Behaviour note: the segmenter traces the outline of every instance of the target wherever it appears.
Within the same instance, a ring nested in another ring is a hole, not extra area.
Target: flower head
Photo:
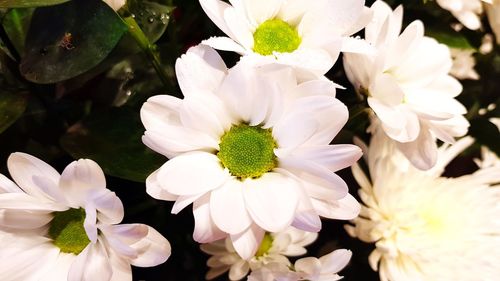
[[[375,125],[380,124],[387,135],[397,142],[397,146],[415,166],[421,169],[429,169],[436,163],[437,157],[436,137],[445,142],[453,143],[455,138],[467,134],[469,123],[462,115],[468,110],[454,98],[462,91],[462,85],[448,74],[452,66],[452,61],[448,47],[431,38],[425,36],[422,22],[414,21],[400,34],[403,10],[401,6],[394,11],[384,2],[378,1],[373,4],[374,19],[366,28],[366,40],[378,50],[374,55],[346,54],[344,58],[346,73],[359,92],[366,94],[368,103],[380,122]]]
[[[229,236],[237,252],[246,260],[253,256],[266,232],[280,232],[291,225],[307,231],[318,232],[322,226],[319,216],[340,219],[350,219],[357,215],[359,204],[348,193],[347,184],[333,172],[351,165],[361,156],[361,149],[352,145],[328,145],[348,119],[347,107],[335,98],[335,85],[329,81],[315,80],[299,84],[290,67],[275,65],[256,67],[241,62],[233,68],[228,70],[219,55],[209,47],[201,45],[189,50],[176,64],[177,76],[184,96],[183,100],[169,96],[155,96],[142,106],[141,117],[146,130],[142,141],[152,149],[171,159],[147,178],[147,193],[158,199],[176,201],[172,211],[176,213],[192,203],[195,220],[194,240],[203,243],[212,242]]]
[[[297,69],[303,79],[324,75],[335,63],[340,51],[365,51],[363,42],[349,37],[363,28],[370,19],[371,14],[364,4],[364,0],[317,0],[313,1],[301,0],[236,0],[230,1],[231,5],[219,0],[200,0],[203,9],[214,23],[229,37],[214,37],[203,42],[217,49],[234,51],[244,55],[249,55],[255,61],[291,65]]]
[[[104,174],[98,165],[91,160],[83,159],[74,162],[67,166],[61,175],[51,167],[39,159],[24,153],[13,153],[8,160],[8,168],[14,182],[0,174],[0,234],[3,249],[0,253],[0,280],[132,280],[131,265],[145,267],[154,266],[165,262],[170,255],[170,246],[167,240],[151,227],[140,224],[119,224],[123,218],[124,212],[122,203],[116,195],[107,189]]]
[[[447,10],[451,12],[463,25],[470,29],[475,30],[479,29],[481,26],[481,19],[480,17],[483,11],[483,2],[491,2],[491,0],[437,0],[437,2],[442,8]]]
[[[244,278],[250,270],[254,271],[268,264],[276,262],[287,266],[291,265],[287,257],[291,257],[303,255],[308,251],[304,247],[314,242],[318,236],[317,233],[307,232],[291,227],[280,233],[266,233],[255,255],[249,260],[242,259],[236,252],[229,238],[211,243],[201,245],[201,249],[206,253],[212,255],[206,264],[211,268],[207,274],[207,279],[211,280],[229,270],[229,280],[240,280]]]
[[[495,34],[497,44],[500,44],[500,1],[498,0],[483,0],[485,3],[486,10],[488,17],[490,26]]]
[[[359,218],[353,220],[354,226],[346,226],[350,235],[369,243],[375,243],[375,249],[369,257],[370,264],[374,270],[378,270],[382,281],[402,281],[425,280],[433,281],[456,280],[496,280],[500,274],[500,269],[495,261],[500,258],[500,184],[500,166],[483,168],[472,174],[456,178],[446,178],[440,176],[449,162],[473,142],[471,138],[462,139],[452,146],[444,145],[439,150],[439,163],[430,171],[421,171],[414,168],[394,147],[380,131],[372,139],[367,156],[371,182],[364,174],[358,165],[354,166],[353,171],[356,179],[362,188],[359,194],[365,204]]]

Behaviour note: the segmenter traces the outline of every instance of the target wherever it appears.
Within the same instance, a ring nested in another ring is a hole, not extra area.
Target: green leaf
[[[162,36],[166,29],[170,20],[170,16],[174,8],[157,3],[146,1],[129,1],[127,4],[129,8],[129,12],[133,14],[135,19],[140,27],[151,43],[155,42]]]
[[[67,133],[62,137],[61,142],[63,149],[76,159],[79,158],[88,158],[98,162],[106,174],[117,177],[133,181],[144,182],[147,176],[162,165],[166,160],[164,157],[150,150],[142,143],[141,139],[144,129],[140,121],[138,112],[132,110],[128,108],[113,108],[113,109],[101,112],[95,112],[86,119],[70,128]]]
[[[7,128],[11,126],[15,121],[21,117],[25,110],[27,105],[27,99],[25,95],[20,93],[14,94],[4,91],[0,91],[0,133],[4,132]]]
[[[5,16],[3,20],[3,25],[8,36],[11,41],[18,52],[23,54],[25,41],[32,15],[33,15],[34,9],[11,9]]]
[[[35,7],[48,6],[55,5],[63,3],[70,1],[71,0],[0,0],[0,8],[24,8]]]
[[[20,68],[21,72],[26,79],[36,83],[45,84],[54,83],[66,80],[81,74],[94,67],[106,58],[118,43],[128,28],[119,16],[106,4],[101,0],[75,0],[56,6],[38,8],[34,13],[26,42],[26,50],[25,55],[22,59]]]
[[[427,30],[426,35],[434,38],[439,42],[446,45],[451,48],[464,49],[474,49],[474,48],[469,42],[466,37],[459,33],[454,31],[429,30]]]

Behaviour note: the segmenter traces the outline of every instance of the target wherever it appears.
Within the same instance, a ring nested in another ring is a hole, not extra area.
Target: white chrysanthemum
[[[498,0],[491,0],[489,1],[485,1],[486,10],[489,21],[489,23],[492,29],[495,34],[497,43],[500,44],[500,1]]]
[[[0,174],[0,235],[1,239],[0,264],[0,280],[10,281],[60,281],[64,280],[73,281],[87,280],[104,281],[115,281],[132,280],[131,265],[143,267],[155,266],[166,261],[170,254],[170,246],[167,240],[151,227],[141,224],[120,224],[124,214],[123,206],[119,198],[112,192],[107,189],[104,174],[98,165],[90,160],[79,160],[68,165],[61,175],[47,164],[35,157],[22,153],[13,153],[8,160],[8,169],[15,183]]]
[[[370,19],[371,15],[368,8],[364,6],[364,0],[316,0],[312,1],[304,0],[230,0],[231,5],[219,0],[200,0],[203,9],[210,18],[229,37],[216,37],[208,39],[204,43],[221,50],[235,51],[243,55],[252,55],[253,59],[258,60],[271,61],[293,66],[300,73],[301,77],[322,76],[333,66],[337,59],[340,51],[366,51],[362,41],[348,37],[361,30]]]
[[[351,251],[343,249],[339,249],[319,258],[309,257],[303,258],[296,261],[293,266],[289,266],[286,264],[277,262],[269,263],[252,272],[247,281],[335,281],[344,278],[338,274],[348,263],[352,255]]]
[[[177,61],[176,68],[178,81],[184,96],[183,100],[169,96],[154,96],[141,108],[141,118],[146,130],[142,141],[153,150],[171,159],[147,178],[147,192],[154,198],[175,201],[172,212],[176,213],[192,203],[195,220],[194,239],[201,243],[208,243],[230,236],[236,250],[245,259],[252,257],[260,244],[265,232],[279,232],[291,225],[307,231],[318,232],[322,226],[319,216],[340,219],[354,218],[357,214],[359,206],[356,200],[349,194],[346,183],[333,172],[352,165],[361,155],[361,149],[352,145],[328,145],[348,120],[348,111],[344,104],[335,98],[335,86],[331,81],[315,80],[298,84],[291,68],[277,65],[255,68],[241,62],[229,71],[220,56],[210,47],[201,45],[191,49]]]
[[[432,170],[426,171],[417,170],[401,155],[383,133],[376,133],[371,142],[367,155],[371,182],[364,174],[359,165],[353,166],[353,174],[362,188],[359,193],[364,203],[360,217],[352,221],[355,226],[346,226],[349,234],[369,243],[375,243],[376,248],[369,257],[370,264],[374,270],[378,270],[382,281],[438,281],[459,280],[464,281],[487,280],[498,280],[500,273],[498,262],[500,256],[500,166],[483,168],[472,174],[456,178],[439,177],[447,164],[474,141],[469,137],[462,139],[452,146],[444,145],[439,149],[439,162]]]
[[[489,2],[492,0],[437,0],[437,2],[442,8],[447,10],[451,12],[461,23],[469,29],[474,30],[478,30],[481,26],[481,16],[483,12],[483,2]]]
[[[478,80],[480,77],[475,69],[476,63],[474,56],[475,50],[473,49],[465,49],[451,48],[451,54],[453,61],[453,65],[450,71],[450,74],[459,79],[467,79]]]
[[[378,1],[373,4],[374,17],[372,22],[365,28],[366,40],[377,49],[376,55],[344,54],[344,64],[347,75],[358,91],[368,95],[368,103],[380,121],[385,133],[397,143],[398,147],[415,166],[421,169],[428,169],[435,165],[437,152],[436,137],[445,142],[454,143],[454,137],[466,135],[469,124],[462,114],[466,113],[467,109],[454,98],[462,92],[462,85],[448,74],[453,64],[448,47],[431,38],[424,36],[423,24],[419,21],[412,22],[399,36],[402,24],[403,8],[399,7],[393,12],[385,2]]]
[[[307,232],[291,227],[280,233],[266,233],[255,256],[248,260],[242,259],[236,252],[229,238],[211,243],[201,245],[201,249],[206,253],[212,255],[206,264],[211,268],[205,277],[210,280],[228,271],[230,280],[240,280],[244,278],[250,270],[254,271],[263,266],[270,263],[277,262],[287,265],[291,265],[287,257],[293,257],[303,255],[308,252],[304,247],[314,242],[318,236],[317,233]]]

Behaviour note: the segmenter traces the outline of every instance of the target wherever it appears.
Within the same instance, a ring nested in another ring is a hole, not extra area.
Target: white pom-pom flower
[[[382,281],[418,281],[422,280],[435,281],[458,280],[466,281],[483,280],[497,280],[500,275],[500,268],[497,262],[500,258],[500,166],[489,165],[472,174],[454,178],[446,178],[440,176],[449,162],[474,142],[469,136],[460,140],[453,145],[443,145],[439,151],[439,162],[432,170],[422,171],[415,168],[401,155],[382,133],[375,133],[367,153],[371,182],[358,165],[353,166],[353,174],[362,188],[359,192],[364,204],[359,218],[353,220],[354,226],[345,227],[351,235],[369,243],[375,243],[375,249],[369,257],[370,264],[374,270],[378,271]]]
[[[192,203],[195,220],[194,239],[201,243],[209,243],[229,236],[237,252],[245,259],[254,256],[265,232],[279,232],[291,225],[307,231],[318,232],[321,228],[320,216],[337,219],[350,219],[357,216],[359,204],[348,192],[347,184],[333,172],[351,166],[361,155],[361,150],[355,145],[328,145],[348,120],[347,107],[335,98],[335,84],[329,81],[315,80],[298,84],[291,68],[278,65],[270,65],[258,68],[241,63],[228,70],[218,53],[208,46],[201,45],[191,49],[177,61],[176,68],[178,81],[185,99],[180,99],[169,96],[156,96],[149,99],[141,108],[141,118],[146,130],[142,141],[149,147],[171,159],[147,178],[147,191],[152,197],[176,202],[171,212],[177,213]]]
[[[219,50],[227,50],[250,56],[257,61],[268,60],[293,66],[304,79],[313,76],[322,76],[333,66],[337,59],[340,51],[367,51],[363,42],[349,37],[363,28],[368,22],[371,16],[369,9],[364,6],[364,0],[316,0],[312,1],[302,0],[231,0],[229,4],[219,0],[200,0],[201,6],[210,18],[228,37],[213,37],[203,42]]]
[[[165,262],[170,255],[170,246],[167,240],[151,227],[141,224],[120,224],[124,215],[123,205],[118,197],[106,187],[105,177],[100,167],[93,160],[84,159],[76,161],[67,166],[61,175],[49,165],[35,157],[22,153],[13,153],[8,160],[8,168],[14,182],[0,174],[0,235],[2,246],[0,253],[0,279],[7,281],[25,280],[30,281],[60,281],[64,280],[73,281],[87,280],[106,281],[132,280],[131,265],[143,267],[154,266]]]
[[[491,0],[437,0],[437,2],[442,8],[447,10],[453,14],[463,25],[469,29],[474,30],[481,28],[481,16],[483,12],[483,2],[491,2]]]
[[[344,63],[347,75],[358,91],[368,96],[367,102],[378,118],[386,134],[397,143],[398,147],[415,166],[421,169],[429,169],[436,163],[437,157],[436,137],[445,142],[453,143],[455,138],[467,134],[469,123],[462,115],[467,112],[466,108],[454,98],[462,92],[462,85],[448,74],[452,66],[452,61],[448,47],[431,38],[425,36],[422,22],[414,21],[400,34],[402,23],[403,7],[399,7],[393,12],[385,2],[378,1],[373,4],[374,19],[365,29],[366,40],[377,49],[376,55],[345,54]]]
[[[247,281],[336,281],[342,279],[343,277],[337,274],[349,263],[353,252],[343,249],[339,249],[319,258],[311,257],[302,258],[296,261],[293,266],[288,266],[287,264],[276,262],[270,263],[263,266],[252,272]]]
[[[266,233],[255,256],[248,260],[242,259],[236,252],[229,238],[211,243],[201,245],[201,249],[206,253],[212,255],[207,262],[210,269],[206,276],[207,280],[213,279],[229,271],[229,280],[242,280],[248,273],[268,264],[277,262],[289,266],[291,265],[287,257],[301,256],[307,253],[306,246],[314,242],[318,235],[317,233],[307,232],[290,227],[284,231],[279,233]]]

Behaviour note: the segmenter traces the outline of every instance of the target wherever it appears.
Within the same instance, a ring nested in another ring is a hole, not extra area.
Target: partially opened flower
[[[354,226],[348,226],[347,230],[351,235],[369,243],[375,243],[375,249],[369,257],[370,264],[374,270],[378,271],[382,281],[418,281],[423,280],[434,281],[457,280],[469,281],[480,280],[497,280],[500,275],[500,268],[497,262],[500,258],[500,166],[492,166],[481,168],[475,173],[456,178],[448,178],[440,176],[449,162],[471,144],[473,140],[467,137],[450,146],[446,144],[439,149],[439,162],[432,170],[422,171],[415,169],[395,148],[382,133],[378,133],[373,137],[367,153],[371,182],[358,165],[353,167],[354,176],[362,188],[359,194],[365,204],[359,217],[353,221]]]
[[[113,10],[117,11],[121,9],[126,3],[126,0],[104,0],[104,2],[110,6]]]
[[[230,280],[241,280],[248,274],[251,269],[253,271],[267,264],[277,262],[288,266],[291,265],[287,257],[291,257],[303,255],[308,252],[304,247],[315,241],[317,237],[317,233],[307,232],[290,227],[284,231],[279,233],[266,233],[255,256],[248,260],[242,259],[236,252],[229,238],[211,243],[201,245],[201,249],[206,253],[212,255],[206,264],[211,268],[206,277],[208,281],[228,271]]]
[[[8,160],[8,169],[15,183],[0,174],[0,236],[1,240],[0,263],[0,279],[8,281],[25,280],[61,280],[78,281],[82,280],[113,281],[132,280],[131,265],[143,267],[155,266],[166,261],[170,254],[170,246],[167,240],[151,227],[141,224],[119,224],[123,218],[124,212],[122,203],[116,195],[107,189],[104,175],[97,163],[86,159],[76,161],[67,166],[62,175],[41,160],[23,153],[13,153]]]
[[[352,255],[351,251],[343,249],[339,249],[319,258],[311,257],[302,258],[296,261],[293,266],[287,266],[286,264],[277,262],[270,263],[263,266],[252,272],[248,279],[250,281],[303,281],[335,281],[344,278],[338,274],[348,263]]]
[[[257,60],[262,60],[263,55],[272,61],[294,66],[304,77],[324,75],[335,63],[340,51],[365,51],[360,41],[348,37],[363,28],[370,19],[370,12],[364,5],[365,0],[316,0],[312,1],[302,0],[230,0],[231,5],[219,0],[200,0],[203,9],[214,23],[229,37],[214,37],[203,42],[217,49],[234,51],[244,55],[252,55]]]
[[[176,213],[192,203],[195,220],[194,239],[201,243],[212,242],[229,236],[238,254],[245,259],[253,257],[266,232],[280,232],[291,225],[307,231],[316,232],[321,228],[320,216],[339,219],[349,219],[357,216],[359,205],[349,193],[346,183],[333,172],[352,165],[361,155],[361,150],[353,145],[328,145],[348,119],[348,110],[335,96],[335,86],[331,81],[315,80],[298,84],[292,68],[276,65],[256,68],[241,62],[229,71],[216,51],[207,46],[200,45],[189,50],[176,64],[177,76],[184,96],[183,100],[169,96],[154,96],[141,108],[141,118],[146,130],[142,141],[152,149],[171,159],[147,178],[147,193],[158,199],[176,201],[172,211]]]
[[[347,75],[358,91],[368,96],[367,101],[377,117],[385,133],[396,142],[398,147],[415,166],[421,169],[429,169],[437,162],[436,137],[444,142],[453,143],[455,138],[466,134],[470,123],[462,116],[468,110],[454,98],[463,90],[461,84],[449,75],[452,64],[449,48],[433,39],[425,36],[422,22],[414,21],[400,34],[402,23],[403,7],[399,7],[393,12],[389,6],[381,1],[373,3],[374,19],[366,28],[366,40],[378,50],[374,55],[352,54],[345,54],[344,63]]]

